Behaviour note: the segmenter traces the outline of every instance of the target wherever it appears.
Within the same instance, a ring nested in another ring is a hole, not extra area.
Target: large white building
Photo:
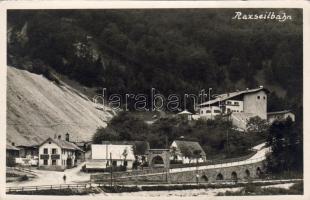
[[[246,125],[249,118],[257,116],[263,119],[267,120],[267,95],[269,92],[268,90],[261,86],[258,88],[252,89],[248,89],[241,91],[237,91],[218,95],[215,99],[199,104],[198,107],[199,118],[206,119],[213,119],[219,115],[229,115],[229,119],[231,119],[232,123],[238,128],[244,130],[246,129]]]
[[[122,166],[126,166],[128,170],[129,169],[132,169],[133,163],[135,159],[135,157],[133,149],[133,145],[127,145],[105,144],[92,144],[91,147],[91,160],[89,160],[86,164],[86,169],[89,170],[95,170],[104,169],[110,166],[115,166],[113,167]]]
[[[39,145],[39,158],[38,165],[39,169],[55,170],[59,170],[61,171],[68,168],[71,168],[77,165],[78,156],[80,152],[84,152],[82,150],[74,144],[68,141],[62,140],[60,136],[57,139],[49,138]]]

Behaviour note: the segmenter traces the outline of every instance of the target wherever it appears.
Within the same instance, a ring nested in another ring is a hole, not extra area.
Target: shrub
[[[22,175],[24,176],[21,176],[19,180],[21,181],[25,181],[29,180],[29,177],[26,175]]]

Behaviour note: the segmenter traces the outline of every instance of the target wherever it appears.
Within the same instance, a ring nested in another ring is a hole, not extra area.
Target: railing
[[[86,188],[90,186],[90,184],[62,184],[60,185],[45,185],[33,186],[15,187],[7,187],[6,190],[7,193],[13,192],[26,191],[30,191],[47,190],[56,190],[65,189],[70,188],[68,189],[79,188]]]
[[[161,168],[157,169],[153,169],[149,168],[150,169],[136,170],[129,171],[123,172],[113,172],[113,178],[125,177],[132,176],[142,175],[158,173],[162,173],[168,171],[165,169]],[[96,179],[110,179],[111,175],[110,173],[105,173],[107,174],[103,174],[91,175],[91,180]]]
[[[245,156],[233,158],[231,158],[220,160],[209,160],[205,162],[198,163],[182,164],[170,164],[170,168],[172,169],[177,168],[182,168],[193,167],[200,166],[213,165],[227,163],[235,162],[240,161],[246,160],[250,158],[256,154],[258,152],[256,151],[252,151],[251,153]]]

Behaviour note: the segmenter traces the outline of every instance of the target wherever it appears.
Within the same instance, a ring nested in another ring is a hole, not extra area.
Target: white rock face
[[[49,136],[53,138],[55,134],[64,136],[68,132],[72,141],[90,140],[97,128],[101,126],[105,127],[107,121],[113,117],[113,113],[109,107],[104,110],[96,110],[96,105],[84,95],[67,85],[58,86],[41,75],[34,74],[24,70],[20,70],[9,66],[7,69],[7,142],[13,142],[17,145],[38,143],[44,140]]]

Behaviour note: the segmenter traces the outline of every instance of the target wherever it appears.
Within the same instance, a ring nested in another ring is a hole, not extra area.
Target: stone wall
[[[196,182],[197,180],[196,175],[198,171],[199,177],[199,182],[213,182],[217,180],[242,180],[259,178],[259,177],[264,171],[262,162],[257,162],[259,163],[255,163],[244,165],[218,168],[194,171],[181,172],[171,173],[170,174],[166,173],[156,174],[150,175],[136,176],[120,178],[118,179],[137,181],[169,181],[173,183],[182,182]]]

